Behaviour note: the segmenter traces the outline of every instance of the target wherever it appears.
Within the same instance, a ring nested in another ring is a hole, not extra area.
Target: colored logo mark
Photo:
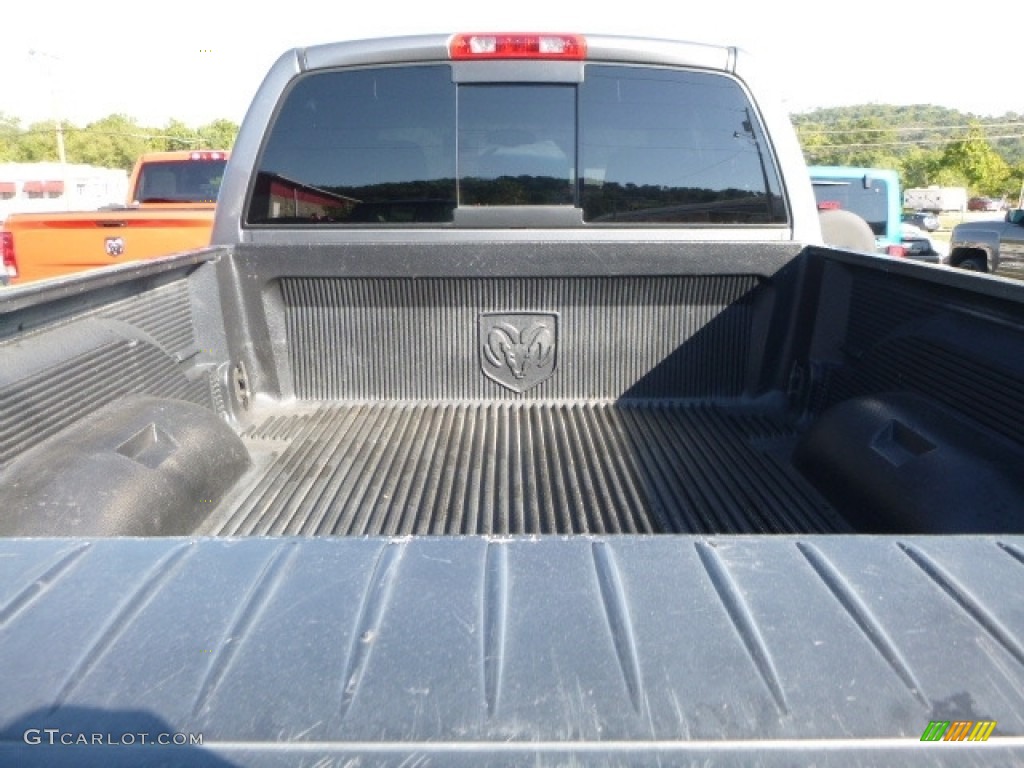
[[[930,721],[923,733],[920,741],[988,741],[998,721]]]

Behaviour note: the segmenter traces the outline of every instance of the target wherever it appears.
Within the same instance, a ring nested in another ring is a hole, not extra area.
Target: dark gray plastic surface
[[[3,513],[0,517],[0,536],[26,536],[183,535],[192,533],[240,477],[251,461],[241,439],[211,411],[185,401],[128,395],[90,415],[14,460],[0,472],[3,497]]]
[[[696,405],[663,400],[608,403],[462,403],[390,402],[275,409],[242,436],[254,456],[272,455],[274,459],[196,532],[223,535],[346,535],[574,533],[838,533],[851,529],[785,460],[795,437],[779,410],[762,405]]]
[[[1024,756],[1024,538],[837,537],[717,538],[671,537],[572,538],[0,540],[0,724],[0,765],[150,765],[205,756],[214,765],[347,764],[461,765],[670,764],[731,765],[1008,765]],[[32,728],[74,733],[179,732],[203,735],[203,747],[69,747],[24,744],[24,732]],[[921,733],[934,720],[997,720],[988,744],[921,743]]]
[[[989,533],[1020,532],[1024,499],[1024,451],[1019,444],[973,426],[969,421],[919,396],[903,393],[889,393],[872,397],[851,398],[825,411],[803,436],[794,454],[793,463],[849,521],[856,531],[872,533],[966,533],[982,530]]]

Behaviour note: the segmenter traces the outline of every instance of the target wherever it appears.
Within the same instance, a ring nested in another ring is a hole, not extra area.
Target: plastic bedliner
[[[406,403],[328,404],[314,410],[283,410],[268,416],[242,435],[258,466],[251,479],[199,531],[221,535],[325,535],[655,533],[824,533],[853,531],[790,466],[786,455],[797,435],[766,408],[621,401],[617,403]]]
[[[823,766],[1019,765],[1024,758],[1024,537],[674,536],[496,538],[492,537],[0,540],[0,764],[24,766],[285,765],[497,766],[548,765]],[[921,742],[923,731],[934,721],[995,721],[988,742]],[[202,735],[202,746],[123,745],[125,733]],[[115,745],[61,746],[60,734],[95,734]],[[58,729],[54,747],[44,729]]]

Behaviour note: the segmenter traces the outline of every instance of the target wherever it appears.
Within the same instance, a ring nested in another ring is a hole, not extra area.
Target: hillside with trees
[[[931,105],[896,106],[873,104],[822,109],[791,115],[808,164],[822,165],[851,165],[888,168],[899,170],[904,187],[937,186],[966,186],[972,194],[1008,197],[1016,202],[1024,179],[1024,114],[1008,113],[1000,117],[980,117],[955,110]]]

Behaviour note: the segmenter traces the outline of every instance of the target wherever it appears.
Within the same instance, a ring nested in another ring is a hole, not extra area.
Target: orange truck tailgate
[[[53,214],[24,214],[10,217],[3,228],[10,233],[18,274],[11,279],[12,284],[54,277],[65,274],[124,262],[153,258],[209,245],[214,211],[211,205],[205,207],[167,210],[131,209],[120,211]]]

